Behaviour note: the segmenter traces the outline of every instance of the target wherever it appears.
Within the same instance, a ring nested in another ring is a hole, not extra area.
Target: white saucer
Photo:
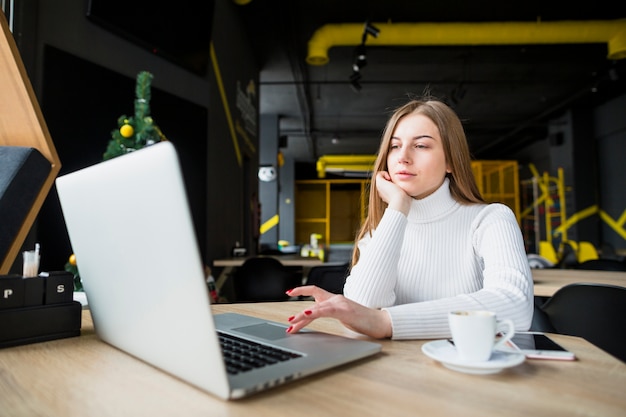
[[[495,351],[489,361],[481,362],[465,362],[458,359],[456,348],[447,340],[439,340],[426,343],[422,347],[423,353],[435,360],[440,362],[446,367],[453,370],[465,373],[474,374],[492,374],[497,373],[506,368],[516,366],[524,362],[525,358],[525,354],[499,351]]]

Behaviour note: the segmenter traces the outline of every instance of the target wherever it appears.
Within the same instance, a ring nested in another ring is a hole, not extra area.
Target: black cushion
[[[13,243],[35,200],[52,169],[51,163],[36,149],[27,147],[9,146],[0,146],[0,261],[5,258]]]

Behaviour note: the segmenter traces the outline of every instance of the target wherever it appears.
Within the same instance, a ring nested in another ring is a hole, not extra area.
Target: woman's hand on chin
[[[411,198],[403,189],[396,184],[392,182],[390,174],[386,171],[381,171],[376,174],[376,184],[377,190],[382,200],[387,203],[388,207],[399,211],[406,215],[408,214],[410,208]]]

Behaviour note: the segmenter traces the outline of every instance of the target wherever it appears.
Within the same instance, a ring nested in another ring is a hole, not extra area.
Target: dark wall
[[[589,207],[598,206],[600,202],[600,187],[599,166],[601,162],[598,157],[598,142],[594,136],[594,130],[593,108],[587,105],[580,105],[572,109],[573,139],[573,153],[572,157],[574,170],[572,182],[575,186],[573,192],[573,204],[577,212]],[[599,248],[602,243],[600,234],[601,226],[601,220],[599,216],[592,216],[577,223],[573,229],[579,240],[589,241]]]
[[[595,124],[594,137],[597,141],[599,168],[600,184],[598,192],[599,196],[598,203],[603,212],[612,221],[602,221],[601,226],[600,242],[612,245],[615,249],[626,250],[626,226],[620,221],[626,213],[626,165],[624,161],[624,151],[626,147],[626,118],[624,118],[624,112],[626,108],[626,94],[602,105],[594,110]]]
[[[258,144],[257,124],[258,112],[258,69],[237,12],[237,6],[232,0],[216,0],[211,41],[212,54],[205,76],[200,76],[105,29],[86,18],[86,0],[58,0],[54,1],[24,0],[19,2],[16,13],[16,40],[21,54],[26,58],[27,70],[61,159],[63,173],[100,161],[118,117],[125,113],[133,114],[135,76],[142,70],[153,73],[152,115],[169,139],[182,145],[180,150],[189,192],[203,257],[208,264],[213,259],[228,256],[234,241],[253,245],[255,233],[251,203],[257,194]],[[26,241],[29,247],[42,238],[42,267],[49,269],[62,267],[69,255],[64,226],[48,217],[58,217],[59,208],[54,195],[48,203]],[[16,267],[21,271],[21,260]]]
[[[134,112],[135,80],[50,46],[45,46],[42,110],[62,163],[61,175],[102,161],[102,155],[111,137],[111,131],[117,128],[117,119],[123,115],[132,116]],[[179,153],[197,236],[203,254],[206,231],[205,207],[206,195],[206,158],[208,109],[152,87],[151,113],[154,120],[168,139],[176,146]],[[38,232],[39,241],[45,250],[41,267],[45,270],[62,269],[72,251],[70,247],[55,189],[52,189],[41,211]],[[111,221],[132,221],[133,217],[141,215],[130,210],[126,219],[111,219]]]
[[[230,256],[232,248],[237,241],[252,252],[256,246],[258,227],[256,203],[258,199],[258,183],[257,174],[259,162],[258,108],[258,80],[259,68],[254,58],[246,32],[237,14],[237,6],[232,0],[217,0],[213,28],[213,54],[209,80],[211,87],[209,119],[210,127],[207,161],[209,172],[207,214],[207,254],[213,259]]]

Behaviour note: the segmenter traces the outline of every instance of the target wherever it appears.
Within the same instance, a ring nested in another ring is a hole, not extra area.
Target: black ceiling
[[[328,65],[312,66],[306,63],[307,43],[317,29],[329,23],[384,23],[525,22],[575,20],[612,20],[624,17],[616,8],[616,3],[602,0],[576,7],[572,2],[529,1],[512,3],[503,1],[406,1],[388,0],[352,2],[336,0],[253,0],[239,8],[261,67],[259,94],[261,114],[278,114],[280,135],[289,137],[283,153],[299,162],[315,162],[319,156],[330,154],[372,154],[376,152],[380,134],[390,111],[411,96],[419,95],[427,91],[452,105],[464,122],[472,153],[478,159],[509,159],[517,149],[547,137],[547,122],[571,106],[586,103],[596,105],[625,92],[625,60],[614,61],[607,59],[607,44],[434,46],[373,46],[366,43],[367,65],[361,69],[360,90],[355,90],[350,82],[355,46],[330,48]]]

